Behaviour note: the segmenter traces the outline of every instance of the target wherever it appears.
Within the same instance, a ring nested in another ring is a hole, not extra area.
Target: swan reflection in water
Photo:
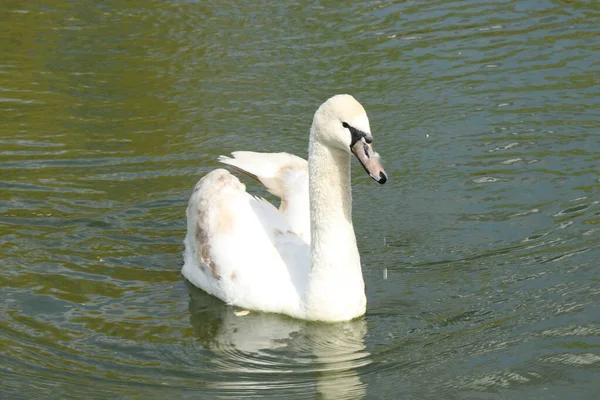
[[[302,321],[276,314],[252,312],[246,315],[238,315],[240,310],[229,306],[186,282],[190,295],[189,307],[191,320],[196,336],[211,354],[210,363],[214,368],[210,375],[214,377],[206,386],[228,398],[245,397],[252,395],[272,396],[299,395],[303,398],[312,398],[311,393],[319,399],[361,399],[367,390],[358,375],[358,369],[369,363],[369,353],[365,350],[364,338],[367,328],[365,319],[333,324]]]

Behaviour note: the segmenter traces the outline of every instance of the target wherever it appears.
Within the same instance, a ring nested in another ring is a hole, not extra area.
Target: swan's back
[[[187,208],[188,229],[186,234],[183,274],[191,283],[228,303],[251,309],[282,313],[302,318],[304,310],[302,301],[308,275],[310,252],[309,246],[296,235],[289,231],[285,220],[276,208],[263,199],[249,195],[245,190],[245,186],[234,176],[224,169],[217,169],[204,176],[195,187]]]

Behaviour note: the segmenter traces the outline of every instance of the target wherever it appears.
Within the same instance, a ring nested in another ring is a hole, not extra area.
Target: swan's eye
[[[350,127],[348,123],[344,122],[343,121],[342,125],[344,128],[348,128],[349,129]]]

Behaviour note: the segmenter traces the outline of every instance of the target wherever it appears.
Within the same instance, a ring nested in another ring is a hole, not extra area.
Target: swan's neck
[[[311,269],[306,296],[307,318],[330,321],[350,319],[364,314],[366,302],[362,272],[351,216],[352,202],[350,180],[350,155],[346,152],[328,147],[313,139],[311,134],[309,153],[309,179],[311,230]]]

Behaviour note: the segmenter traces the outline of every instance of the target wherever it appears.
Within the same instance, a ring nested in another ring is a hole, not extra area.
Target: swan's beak
[[[351,148],[352,153],[355,155],[371,178],[378,182],[380,184],[384,184],[387,180],[387,176],[381,164],[380,157],[373,149],[371,143],[366,143],[364,136],[354,144]]]

